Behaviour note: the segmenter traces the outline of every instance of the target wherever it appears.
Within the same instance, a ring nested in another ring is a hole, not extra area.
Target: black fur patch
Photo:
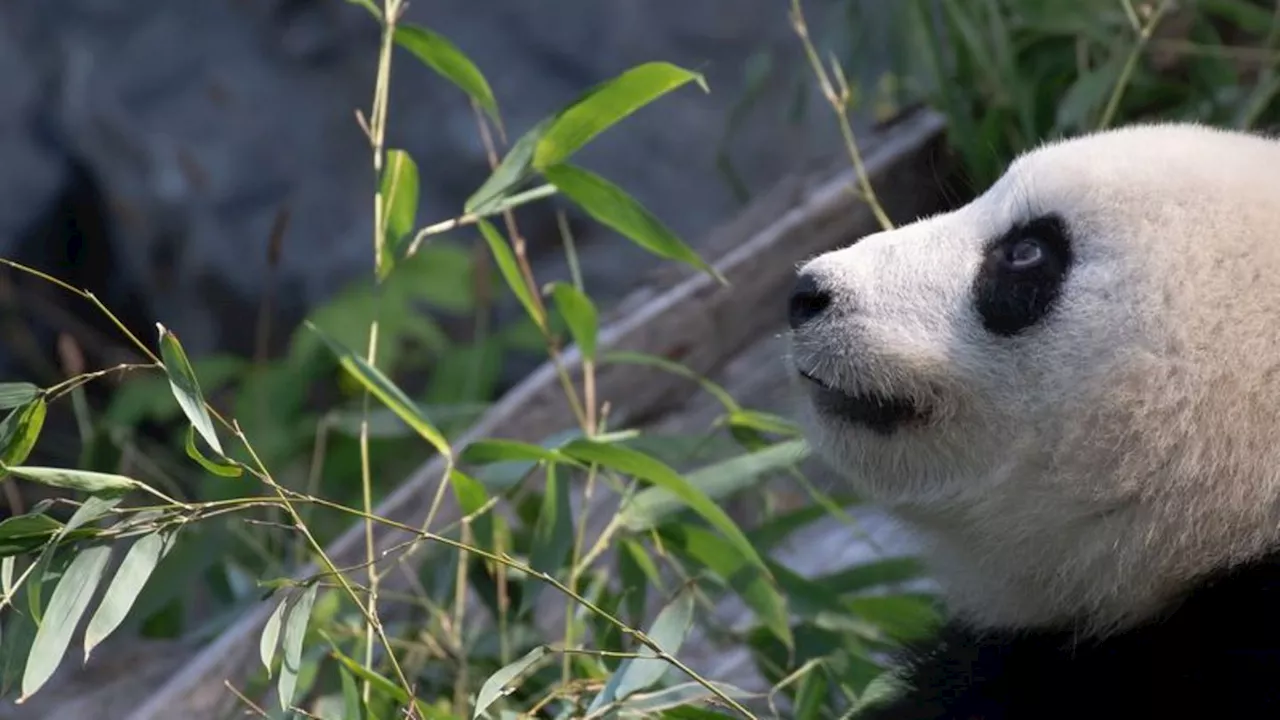
[[[1073,258],[1068,228],[1062,218],[1056,215],[1046,215],[1016,226],[987,244],[984,258],[973,283],[975,305],[985,328],[995,335],[1010,337],[1040,322],[1051,310],[1069,273]],[[1013,261],[1015,249],[1028,241],[1040,249],[1039,261],[1021,268]]]
[[[944,628],[934,640],[904,654],[904,676],[911,689],[884,707],[857,717],[867,720],[1128,720],[1140,718],[1185,719],[1280,718],[1280,558],[1279,554],[1218,574],[1200,583],[1163,616],[1137,628],[1100,641],[1082,641],[1065,630],[1029,630],[980,634],[957,623]]]

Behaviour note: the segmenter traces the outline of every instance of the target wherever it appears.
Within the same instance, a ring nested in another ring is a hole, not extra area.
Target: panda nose
[[[812,273],[805,272],[798,277],[790,296],[788,307],[788,319],[790,327],[794,330],[798,329],[822,313],[829,305],[831,301],[831,294],[826,290],[821,288]]]

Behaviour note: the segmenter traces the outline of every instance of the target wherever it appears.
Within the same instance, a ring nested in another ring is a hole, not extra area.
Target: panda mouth
[[[804,371],[800,371],[800,375],[812,385],[812,402],[819,414],[866,427],[880,435],[889,435],[904,425],[927,420],[927,411],[908,399],[864,392],[850,393],[833,387]]]

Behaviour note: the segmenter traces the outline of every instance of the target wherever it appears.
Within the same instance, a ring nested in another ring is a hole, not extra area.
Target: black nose
[[[799,276],[794,286],[789,299],[788,314],[789,325],[793,329],[797,329],[820,314],[829,306],[831,299],[829,292],[819,287],[818,282],[812,274],[804,273]]]

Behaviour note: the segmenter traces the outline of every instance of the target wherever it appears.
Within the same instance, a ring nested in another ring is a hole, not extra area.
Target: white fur
[[[1261,553],[1280,542],[1280,141],[1192,125],[1140,125],[1046,145],[1019,158],[989,191],[967,205],[818,257],[806,266],[838,291],[831,310],[793,335],[792,363],[845,390],[874,389],[917,398],[934,409],[934,421],[885,436],[808,411],[806,423],[818,452],[859,489],[882,503],[921,534],[952,611],[980,626],[1019,626],[1068,621],[1086,633],[1106,633],[1141,620],[1197,575]],[[970,289],[987,241],[1017,222],[1050,212],[1061,214],[1071,230],[1075,260],[1055,308],[1043,322],[1012,340],[984,331]]]

